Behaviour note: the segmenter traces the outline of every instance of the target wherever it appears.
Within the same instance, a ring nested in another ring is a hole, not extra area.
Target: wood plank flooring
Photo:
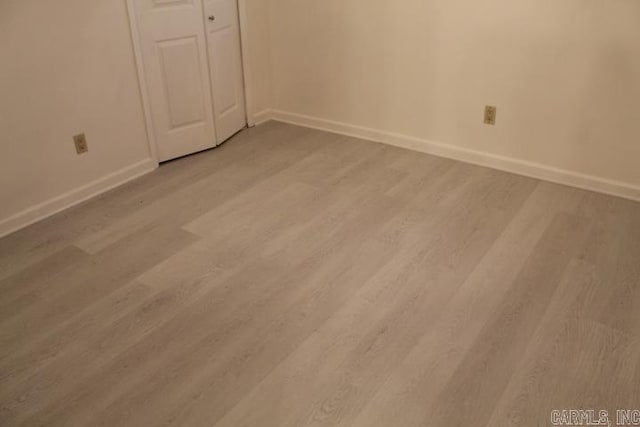
[[[640,409],[640,204],[347,137],[273,122],[242,132],[220,148],[166,164],[150,175],[0,240],[0,426],[381,426],[548,426],[552,409],[606,409],[614,416],[615,409]]]

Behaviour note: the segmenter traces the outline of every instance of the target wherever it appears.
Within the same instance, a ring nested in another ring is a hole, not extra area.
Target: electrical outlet
[[[88,152],[88,146],[85,134],[83,133],[81,134],[75,135],[73,138],[77,154],[79,155]]]
[[[484,119],[484,123],[490,125],[495,125],[496,123],[497,107],[493,106],[486,106],[485,108]]]

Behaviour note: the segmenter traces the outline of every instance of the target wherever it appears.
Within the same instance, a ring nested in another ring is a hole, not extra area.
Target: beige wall
[[[254,113],[260,113],[272,108],[272,68],[270,50],[270,14],[269,10],[270,6],[270,0],[247,0],[247,11],[249,46],[249,60],[250,68],[249,73],[251,77],[252,100]]]
[[[275,109],[389,131],[610,179],[640,185],[640,0],[525,0],[401,0],[272,0],[271,20],[272,62],[274,81],[274,105]],[[485,104],[498,105],[498,124],[494,128],[481,124]]]
[[[96,191],[90,190],[75,194],[83,187],[139,164],[150,157],[127,12],[126,0],[58,0],[51,2],[36,0],[0,0],[0,235]],[[269,49],[269,3],[264,0],[247,0],[248,31],[251,49],[249,59],[254,109],[257,113],[271,107],[271,69]],[[86,132],[90,148],[89,153],[77,157],[71,137],[78,132]],[[109,178],[107,185],[117,183],[121,178]]]
[[[78,0],[1,0],[0,5],[0,57],[2,61],[0,79],[0,221],[18,213],[148,158],[149,153],[126,9],[125,0],[94,1]],[[71,136],[86,131],[90,153],[77,157]]]
[[[533,162],[640,186],[640,3],[636,0],[544,0],[540,1],[404,0],[400,2],[373,0],[247,0],[254,112],[269,108],[383,130]],[[1,0],[0,5],[0,221],[149,158],[125,1],[37,0]],[[83,130],[89,138],[90,153],[79,157],[75,153],[70,136]],[[483,105],[498,105],[498,126],[489,128],[481,123]]]

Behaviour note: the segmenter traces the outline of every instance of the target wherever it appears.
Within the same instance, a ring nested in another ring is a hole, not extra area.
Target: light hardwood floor
[[[243,132],[218,149],[168,163],[155,172],[110,193],[0,240],[0,424],[8,426],[389,426],[548,426],[551,409],[640,409],[640,204],[633,202],[323,132],[272,122]]]

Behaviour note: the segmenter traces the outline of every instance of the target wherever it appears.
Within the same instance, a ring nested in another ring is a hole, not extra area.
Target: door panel
[[[216,76],[214,80],[214,86],[215,94],[214,103],[216,114],[224,114],[233,108],[238,106],[238,96],[237,89],[235,84],[223,84],[228,81],[233,82],[233,74],[228,75],[234,70],[226,64],[232,64],[235,59],[232,48],[233,42],[233,36],[231,27],[229,27],[210,34],[210,42],[215,53],[210,53],[215,56],[212,66],[212,74]]]
[[[201,0],[135,0],[144,66],[152,112],[154,130],[158,147],[159,160],[164,161],[216,146],[216,137],[213,116],[213,106],[210,94],[211,90],[208,74],[206,41],[203,26],[203,13]]]
[[[159,6],[161,7],[165,6],[186,5],[191,5],[193,4],[193,0],[154,0],[153,2],[155,6]]]
[[[237,0],[204,0],[209,62],[211,76],[215,123],[219,143],[227,139],[246,125],[245,99]]]
[[[163,77],[165,93],[169,109],[169,129],[173,130],[186,125],[199,124],[205,121],[204,103],[202,82],[199,76],[199,63],[197,38],[192,37],[157,43]]]

